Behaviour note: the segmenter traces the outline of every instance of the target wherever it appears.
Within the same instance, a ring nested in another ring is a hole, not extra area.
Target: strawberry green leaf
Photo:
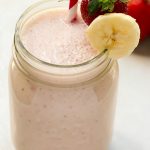
[[[116,0],[91,0],[89,1],[88,10],[90,15],[91,15],[95,12],[100,8],[103,13],[103,11],[106,12],[104,11],[109,12],[113,12],[115,5],[115,3],[118,1]],[[129,1],[127,0],[118,0],[123,3],[127,3]]]
[[[99,7],[99,1],[97,0],[91,0],[89,3],[88,8],[89,14],[93,15],[92,14],[94,13],[95,13],[95,12]]]
[[[120,0],[121,2],[126,3],[129,1],[127,0]]]

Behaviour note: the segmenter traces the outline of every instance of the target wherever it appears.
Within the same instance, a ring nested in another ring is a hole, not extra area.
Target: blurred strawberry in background
[[[135,18],[139,25],[141,30],[141,40],[143,40],[149,36],[150,36],[150,0],[130,0],[128,4],[128,14],[134,18]]]

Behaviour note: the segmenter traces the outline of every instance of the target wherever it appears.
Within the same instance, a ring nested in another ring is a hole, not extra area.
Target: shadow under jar
[[[18,22],[16,28],[13,49],[13,59],[11,60],[9,73],[10,93],[11,116],[12,134],[12,138],[15,150],[104,150],[108,149],[109,143],[111,139],[114,116],[116,101],[118,81],[118,66],[116,61],[112,60],[107,57],[107,52],[104,52],[96,56],[92,59],[82,63],[73,65],[61,65],[54,64],[41,60],[26,49],[21,38],[21,33],[27,21],[34,15],[45,10],[55,8],[67,8],[69,2],[65,1],[58,2],[55,0],[46,1],[38,3],[27,9]]]

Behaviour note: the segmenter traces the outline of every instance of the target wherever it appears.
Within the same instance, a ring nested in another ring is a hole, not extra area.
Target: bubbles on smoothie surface
[[[29,20],[28,20],[23,28],[22,34],[21,38],[23,43],[26,48],[31,54],[44,61],[55,64],[64,65],[70,65],[79,64],[87,61],[93,58],[97,55],[98,52],[92,49],[91,46],[87,40],[85,36],[85,30],[87,26],[80,17],[78,17],[78,21],[74,23],[70,23],[66,22],[66,17],[67,11],[63,9],[58,9],[60,10],[49,10],[45,13],[42,12],[34,16]]]

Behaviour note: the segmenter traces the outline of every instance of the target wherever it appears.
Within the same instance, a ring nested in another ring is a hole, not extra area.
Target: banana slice
[[[117,59],[124,56],[130,55],[138,45],[140,37],[140,30],[139,26],[136,22],[135,19],[127,15],[120,13],[111,13],[109,14],[101,15],[94,20],[88,28],[86,32],[87,37],[92,47],[101,52],[107,49],[108,51],[109,57],[116,59]]]

